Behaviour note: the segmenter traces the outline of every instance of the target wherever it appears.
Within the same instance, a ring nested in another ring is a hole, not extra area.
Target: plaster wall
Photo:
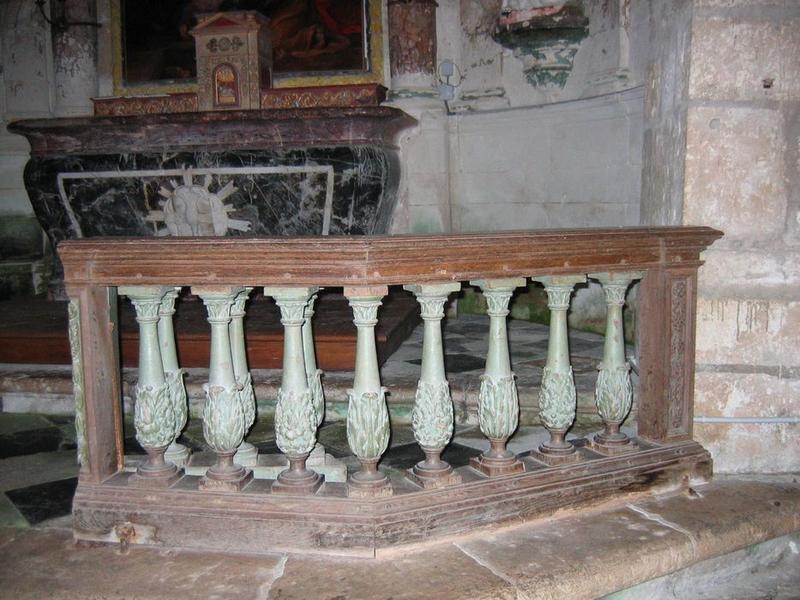
[[[462,231],[626,225],[639,224],[643,139],[644,81],[650,53],[651,3],[631,3],[614,0],[583,3],[589,22],[587,35],[579,44],[571,71],[564,84],[533,85],[525,73],[531,62],[524,48],[503,47],[492,35],[503,6],[501,0],[441,0],[437,12],[439,66],[446,60],[455,63],[455,98],[444,107],[432,89],[405,94],[393,89],[394,104],[417,117],[421,124],[401,140],[403,170],[399,204],[393,226],[394,232]]]
[[[700,270],[697,330],[697,372],[695,392],[695,437],[712,452],[716,471],[796,471],[800,466],[799,422],[800,412],[800,151],[800,3],[774,0],[694,0],[686,122],[685,177],[681,223],[715,226],[726,233],[706,254],[706,265]],[[701,422],[707,417],[717,422]]]

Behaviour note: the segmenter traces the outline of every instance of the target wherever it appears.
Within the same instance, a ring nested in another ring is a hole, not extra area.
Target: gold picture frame
[[[275,74],[273,80],[273,88],[315,87],[335,85],[370,84],[384,84],[385,80],[383,5],[382,0],[364,0],[366,17],[367,69],[358,71],[319,71]],[[172,80],[149,81],[141,83],[127,83],[124,77],[124,57],[122,0],[110,0],[110,26],[111,38],[113,94],[117,96],[135,96],[193,92],[197,92],[198,86],[196,82],[180,82]]]

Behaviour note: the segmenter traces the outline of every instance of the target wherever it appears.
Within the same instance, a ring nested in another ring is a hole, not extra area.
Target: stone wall
[[[695,422],[696,438],[712,451],[717,471],[787,471],[800,469],[800,251],[800,149],[800,3],[764,0],[695,0],[692,29],[683,223],[715,226],[725,232],[725,238],[708,251],[699,284],[695,415],[702,422]]]

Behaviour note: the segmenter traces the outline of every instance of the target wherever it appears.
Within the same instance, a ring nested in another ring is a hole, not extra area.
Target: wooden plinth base
[[[624,444],[603,444],[598,441],[594,435],[589,438],[588,446],[592,451],[611,456],[615,456],[635,452],[639,449],[638,445],[634,439],[630,439],[628,443]]]
[[[571,453],[565,454],[552,454],[543,452],[539,449],[534,449],[527,454],[532,458],[547,465],[554,466],[569,464],[580,463],[586,459],[582,452],[578,449]]]
[[[212,479],[205,476],[201,477],[197,485],[197,489],[203,492],[241,492],[253,479],[253,470],[247,469],[244,475],[240,478],[228,480],[222,480]]]
[[[183,477],[184,473],[183,469],[178,469],[175,473],[167,477],[148,477],[142,476],[137,473],[132,473],[129,477],[127,482],[129,486],[154,489],[165,489],[172,486]]]
[[[135,530],[158,531],[158,536],[127,536],[133,540],[163,546],[246,553],[317,552],[373,557],[382,549],[402,544],[415,543],[475,531],[478,527],[550,514],[559,509],[633,491],[676,489],[689,482],[711,477],[711,456],[701,445],[691,441],[660,445],[638,440],[639,450],[620,456],[602,456],[584,446],[578,449],[587,459],[579,463],[547,466],[525,457],[526,472],[488,479],[466,466],[456,469],[464,484],[425,491],[402,480],[393,483],[393,496],[377,498],[346,497],[348,484],[327,482],[315,495],[292,497],[271,493],[269,481],[255,479],[240,493],[217,494],[197,491],[199,477],[185,476],[169,490],[142,489],[126,485],[129,473],[121,472],[99,485],[80,480],[73,503],[75,539],[103,542],[115,541],[120,524]]]
[[[504,461],[488,459],[482,455],[470,459],[470,467],[479,471],[489,477],[494,477],[525,472],[524,464],[515,458],[513,461]]]
[[[283,482],[280,478],[274,482],[271,488],[271,493],[290,495],[306,495],[315,494],[321,487],[325,480],[324,476],[309,470],[309,476],[302,481],[287,483]]]
[[[437,489],[460,484],[463,480],[460,474],[454,470],[442,476],[436,477],[427,477],[419,475],[415,472],[414,468],[406,470],[406,476],[409,480],[425,489]]]

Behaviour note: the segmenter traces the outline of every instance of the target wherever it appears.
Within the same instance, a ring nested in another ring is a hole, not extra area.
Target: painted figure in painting
[[[269,18],[273,48],[274,70],[279,73],[319,71],[358,71],[367,69],[365,28],[366,20],[366,0],[184,0],[166,3],[159,0],[119,0],[122,4],[125,78],[130,83],[168,79],[181,80],[196,76],[192,38],[188,33],[196,23],[198,15],[224,11],[255,10]]]

